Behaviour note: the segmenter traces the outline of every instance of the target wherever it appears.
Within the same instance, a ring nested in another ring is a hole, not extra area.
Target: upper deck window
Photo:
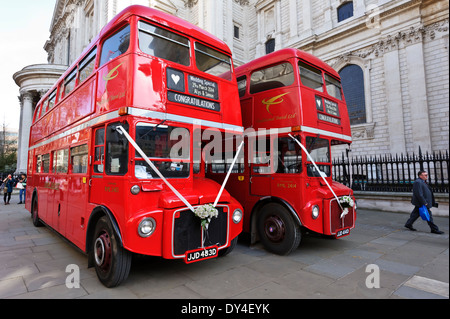
[[[127,51],[129,46],[130,40],[130,27],[131,26],[127,25],[107,39],[103,44],[100,62],[100,66],[113,59],[121,55]]]
[[[190,64],[189,43],[189,39],[162,28],[157,27],[142,21],[139,21],[139,46],[142,52],[157,57],[187,66]]]
[[[244,96],[246,91],[247,80],[246,76],[242,76],[237,79],[237,80],[239,96],[240,97]]]
[[[48,110],[46,111],[49,111],[54,107],[56,98],[56,89],[50,94],[48,106]]]
[[[286,86],[294,84],[294,73],[292,65],[289,63],[283,63],[277,65],[266,68],[252,73],[250,83],[250,93],[252,94],[272,89]]]
[[[197,68],[201,71],[230,80],[231,80],[231,58],[227,55],[217,51],[211,48],[197,42],[195,44],[195,56]]]
[[[75,85],[75,83],[77,70],[76,68],[65,78],[64,83],[64,96],[66,96],[74,89]]]
[[[89,77],[93,72],[94,71],[96,54],[97,52],[95,47],[82,61],[80,64],[79,69],[79,83],[81,83]]]
[[[41,110],[41,104],[39,104],[36,106],[36,110],[35,110],[33,123],[37,121],[39,119],[39,115]]]
[[[299,68],[300,72],[301,82],[303,85],[318,91],[323,92],[323,83],[322,72],[319,70],[309,65],[302,62],[299,62]]]
[[[341,90],[341,83],[336,79],[332,77],[327,74],[325,74],[325,80],[327,93],[331,96],[336,98],[340,100],[342,99]]]
[[[47,100],[43,101],[40,112],[39,117],[40,118],[45,115],[47,110],[48,100],[46,99]]]

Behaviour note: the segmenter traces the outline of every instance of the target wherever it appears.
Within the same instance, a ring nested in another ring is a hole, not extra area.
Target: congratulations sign
[[[200,98],[195,97],[179,93],[169,91],[167,94],[168,94],[168,99],[169,101],[188,105],[202,108],[215,111],[220,111],[220,105],[219,103]]]

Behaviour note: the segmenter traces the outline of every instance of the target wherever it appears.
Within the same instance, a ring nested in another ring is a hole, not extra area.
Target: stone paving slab
[[[46,227],[36,228],[32,225],[30,216],[23,205],[0,206],[0,298],[29,299],[172,299],[204,301],[208,299],[244,300],[325,299],[449,299],[449,222],[447,217],[435,217],[435,223],[446,233],[442,235],[431,234],[426,223],[418,220],[414,226],[419,230],[414,233],[402,227],[409,215],[359,209],[355,228],[349,236],[336,240],[312,234],[305,234],[298,249],[288,256],[278,256],[265,251],[259,243],[250,247],[245,235],[240,239],[234,251],[225,257],[187,265],[180,261],[165,260],[161,258],[134,256],[129,278],[119,288],[106,289],[97,279],[94,268],[87,269],[87,257]],[[67,265],[77,265],[80,270],[79,288],[70,288],[66,285],[69,274],[66,270]],[[370,265],[375,265],[379,271],[379,287],[369,288],[366,282],[371,274]]]

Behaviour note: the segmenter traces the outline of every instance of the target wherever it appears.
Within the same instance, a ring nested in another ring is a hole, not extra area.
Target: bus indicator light
[[[118,111],[118,115],[121,116],[129,115],[128,114],[128,107],[120,107]]]

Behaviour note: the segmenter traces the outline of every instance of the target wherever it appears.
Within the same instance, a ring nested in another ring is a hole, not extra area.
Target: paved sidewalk
[[[241,239],[233,252],[225,257],[187,265],[182,262],[150,257],[134,257],[130,275],[127,281],[117,288],[107,289],[100,284],[93,268],[87,270],[87,258],[57,235],[45,227],[35,228],[32,224],[30,216],[23,205],[17,205],[18,196],[14,195],[9,206],[0,205],[0,298],[115,298],[234,299],[242,299],[355,298],[371,299],[380,298],[403,298],[407,299],[424,298],[449,299],[449,220],[445,217],[435,217],[435,223],[446,233],[442,235],[431,234],[426,223],[419,219],[414,226],[419,230],[414,233],[402,227],[409,215],[365,210],[358,210],[357,225],[350,235],[338,240],[329,239],[318,236],[305,236],[298,250],[288,256],[280,257],[267,252],[258,244],[250,248],[246,239]],[[80,268],[80,288],[68,288],[66,280],[70,281],[73,270],[73,265]]]

